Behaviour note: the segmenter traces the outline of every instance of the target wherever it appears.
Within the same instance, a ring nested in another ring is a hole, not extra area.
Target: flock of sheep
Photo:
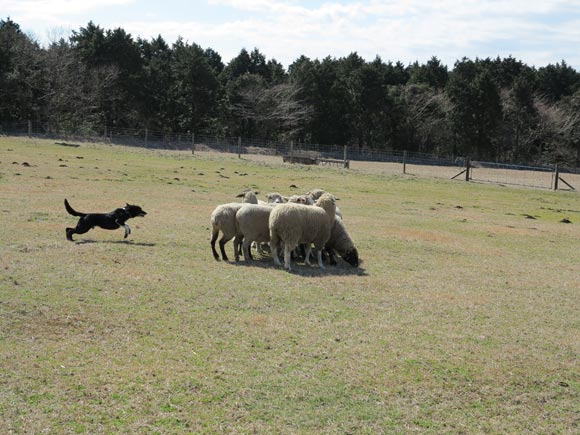
[[[258,253],[264,254],[262,244],[268,243],[275,265],[281,266],[279,253],[283,252],[284,268],[291,271],[291,258],[303,255],[305,263],[310,266],[310,255],[313,247],[320,268],[324,268],[322,250],[327,254],[331,265],[336,265],[335,253],[355,268],[359,266],[358,252],[344,224],[340,211],[336,205],[334,196],[320,189],[314,189],[303,195],[296,195],[285,197],[278,193],[267,194],[267,201],[258,200],[255,191],[247,190],[238,195],[243,201],[218,205],[211,214],[212,233],[211,246],[215,260],[220,260],[215,245],[220,231],[222,235],[219,241],[221,256],[224,261],[228,260],[225,250],[225,245],[229,240],[233,239],[235,261],[239,261],[240,251],[242,251],[246,262],[252,260],[251,245],[255,245]]]

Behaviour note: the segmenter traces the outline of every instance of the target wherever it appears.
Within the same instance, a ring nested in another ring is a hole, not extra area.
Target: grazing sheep
[[[237,211],[235,216],[236,224],[236,234],[234,240],[234,250],[237,262],[239,259],[239,246],[243,239],[242,247],[244,258],[246,262],[251,259],[250,246],[252,242],[255,242],[259,253],[262,253],[260,247],[260,242],[270,242],[269,223],[269,217],[271,212],[274,208],[270,206],[248,204]]]
[[[220,231],[223,233],[219,243],[221,253],[223,261],[228,261],[228,258],[225,252],[224,245],[236,235],[236,223],[235,219],[237,211],[248,204],[242,203],[228,203],[217,206],[212,213],[210,219],[212,226],[212,231],[211,246],[214,258],[219,261],[219,256],[215,248],[215,243]]]
[[[335,216],[334,222],[329,239],[326,243],[325,250],[329,256],[330,265],[337,265],[334,255],[334,250],[347,262],[354,267],[358,267],[360,263],[359,259],[358,252],[341,218]]]
[[[310,206],[292,203],[280,204],[272,210],[269,220],[270,242],[273,259],[276,265],[281,266],[278,256],[278,250],[281,244],[284,244],[284,267],[290,271],[290,255],[292,250],[302,243],[307,244],[306,264],[310,265],[309,256],[311,250],[310,245],[314,244],[320,268],[324,268],[321,252],[330,236],[331,230],[335,216],[335,198],[329,194],[323,194],[317,201],[315,206]]]

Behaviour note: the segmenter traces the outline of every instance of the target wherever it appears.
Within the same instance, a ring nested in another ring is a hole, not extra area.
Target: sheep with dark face
[[[322,250],[330,237],[332,227],[334,222],[336,206],[334,196],[327,194],[322,194],[314,206],[292,203],[280,204],[272,210],[269,219],[270,242],[273,259],[276,265],[281,266],[278,256],[278,251],[283,244],[284,248],[284,266],[287,270],[291,271],[290,259],[291,251],[301,243],[306,244],[306,263],[310,265],[309,256],[312,243],[317,254],[319,267],[324,268],[322,261]]]
[[[360,263],[358,252],[341,218],[335,216],[334,222],[329,239],[326,243],[325,250],[328,253],[330,265],[337,265],[334,253],[335,251],[349,264],[354,267],[358,267]]]

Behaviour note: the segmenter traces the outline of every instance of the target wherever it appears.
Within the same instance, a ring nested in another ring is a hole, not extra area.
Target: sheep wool
[[[360,263],[359,259],[358,252],[341,218],[335,215],[334,223],[331,232],[331,234],[326,244],[325,251],[327,251],[331,265],[335,265],[336,261],[334,255],[334,250],[347,262],[354,267],[358,267]]]
[[[281,266],[278,256],[278,250],[283,243],[284,247],[284,266],[287,270],[291,271],[290,258],[290,252],[302,243],[307,243],[306,262],[309,266],[310,244],[313,244],[317,255],[319,267],[324,268],[321,252],[330,236],[332,226],[334,222],[336,206],[334,197],[329,194],[323,194],[318,200],[314,206],[292,203],[280,204],[272,210],[269,220],[270,244],[275,265]]]
[[[236,213],[235,219],[236,223],[236,235],[234,239],[234,249],[236,261],[239,261],[239,245],[241,241],[245,261],[251,260],[250,250],[250,246],[253,241],[258,243],[270,241],[269,225],[269,216],[274,208],[270,206],[249,204],[239,209]]]
[[[236,196],[236,197],[240,198],[241,196],[243,203],[258,204],[259,200],[257,199],[256,192],[255,192],[251,190],[246,190],[241,193]]]
[[[223,261],[228,261],[224,246],[230,240],[236,236],[236,214],[239,209],[247,205],[244,203],[228,203],[217,206],[212,213],[210,219],[212,226],[211,248],[215,259],[219,261],[219,256],[215,248],[215,243],[221,230],[222,236],[219,242],[219,245]]]

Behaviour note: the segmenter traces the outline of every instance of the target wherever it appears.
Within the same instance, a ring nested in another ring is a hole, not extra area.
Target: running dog
[[[111,212],[107,213],[82,213],[77,211],[72,208],[65,198],[64,203],[67,213],[80,218],[75,228],[66,228],[66,239],[73,242],[72,234],[83,234],[95,227],[99,227],[105,229],[114,230],[124,226],[125,232],[124,238],[127,238],[131,231],[130,227],[126,223],[127,220],[135,217],[143,217],[147,214],[140,206],[127,204],[124,208],[118,208]]]

